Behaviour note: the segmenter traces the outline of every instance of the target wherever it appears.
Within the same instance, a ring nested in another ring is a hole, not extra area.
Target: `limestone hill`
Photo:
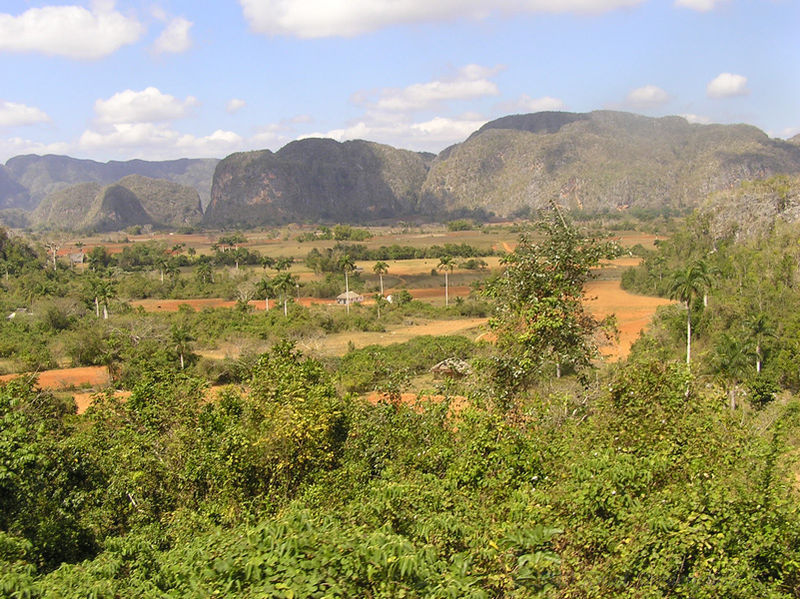
[[[488,123],[463,143],[447,149],[434,161],[422,190],[425,203],[447,210],[480,208],[504,216],[544,206],[552,199],[571,208],[593,211],[622,210],[631,207],[659,210],[666,208],[681,209],[695,207],[712,191],[731,188],[744,180],[765,178],[778,173],[800,173],[800,147],[784,141],[772,139],[756,128],[748,125],[693,125],[680,117],[650,118],[627,113],[599,111],[586,114],[548,112],[507,117]]]
[[[208,202],[214,169],[219,160],[215,159],[185,159],[155,162],[139,160],[100,162],[78,159],[67,156],[48,155],[44,156],[24,155],[9,159],[3,169],[13,181],[26,192],[24,196],[6,191],[0,174],[0,207],[11,207],[32,210],[49,194],[74,184],[92,182],[107,185],[133,174],[169,181],[194,188]]]
[[[267,150],[234,154],[221,161],[215,172],[210,202],[203,223],[213,226],[250,226],[307,220],[320,221],[361,222],[414,215],[419,212],[419,193],[427,173],[430,156],[365,141],[352,141],[341,143],[328,139],[306,139],[290,143],[276,153]]]
[[[155,227],[173,227],[196,224],[203,218],[199,195],[194,189],[167,181],[132,175],[104,188],[99,183],[82,183],[65,188],[50,194],[41,202],[31,216],[33,225],[40,228],[55,229],[106,231],[123,229],[132,225],[151,225]]]

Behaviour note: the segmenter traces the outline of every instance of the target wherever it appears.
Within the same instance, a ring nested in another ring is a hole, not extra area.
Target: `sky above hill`
[[[194,0],[4,0],[0,5],[0,162],[22,153],[57,153],[101,160],[139,158],[155,160],[183,157],[222,157],[235,151],[279,147],[301,137],[324,136],[339,140],[366,139],[415,150],[437,151],[462,140],[486,121],[508,114],[555,110],[582,112],[604,109],[631,111],[651,116],[682,115],[696,123],[749,123],[783,139],[800,132],[800,1],[791,0],[216,0],[207,3]]]

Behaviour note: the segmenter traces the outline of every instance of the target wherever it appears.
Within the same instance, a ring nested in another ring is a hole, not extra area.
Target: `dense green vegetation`
[[[18,598],[95,597],[629,597],[796,597],[800,591],[800,519],[792,460],[800,440],[800,416],[791,331],[794,281],[798,238],[788,226],[747,242],[708,240],[697,217],[625,277],[628,284],[675,296],[688,304],[692,360],[685,363],[687,307],[670,307],[628,361],[605,367],[596,361],[597,334],[613,325],[592,319],[581,305],[581,288],[600,259],[616,253],[615,247],[581,233],[563,218],[547,221],[535,236],[526,236],[484,285],[484,296],[439,307],[412,302],[358,306],[334,316],[287,302],[288,309],[254,313],[247,308],[139,314],[116,299],[125,278],[100,251],[86,273],[50,267],[47,252],[6,236],[0,237],[0,270],[4,309],[29,308],[0,324],[3,358],[43,365],[61,350],[78,362],[108,364],[130,397],[102,393],[80,417],[71,402],[36,387],[35,376],[0,384],[0,595]],[[375,326],[429,311],[440,315],[489,312],[498,343],[476,343],[461,337],[420,337],[403,344],[364,347],[324,361],[307,357],[288,339]],[[410,379],[427,376],[432,364],[450,356],[469,362],[469,372],[431,383],[443,400],[400,401]],[[272,349],[214,362],[194,355],[193,346],[229,336],[261,340]],[[732,347],[752,347],[735,375]],[[374,390],[386,392],[376,405],[353,394]],[[145,271],[159,266],[144,253],[135,260]],[[235,382],[212,397],[209,382]],[[692,274],[693,285],[679,285],[679,273]]]

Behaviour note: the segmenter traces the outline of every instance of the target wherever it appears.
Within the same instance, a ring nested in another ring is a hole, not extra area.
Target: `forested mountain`
[[[761,131],[749,125],[693,125],[680,117],[650,118],[621,112],[599,111],[586,114],[546,113],[510,116],[488,123],[463,143],[442,152],[434,162],[422,190],[426,202],[446,210],[479,208],[504,216],[544,206],[551,198],[570,208],[592,211],[623,210],[633,207],[656,210],[693,208],[710,192],[729,188],[744,180],[769,177],[774,174],[800,172],[800,148],[783,141],[771,139]]]
[[[152,225],[158,227],[177,227],[197,224],[202,218],[202,210],[199,195],[193,188],[159,179],[153,179],[136,175],[130,175],[106,187],[96,183],[82,183],[65,188],[50,194],[41,202],[31,216],[32,225],[40,228],[97,231],[107,231],[123,229],[132,225]]]
[[[157,162],[140,160],[100,162],[55,155],[25,155],[11,158],[0,172],[0,207],[18,208],[33,210],[44,197],[53,192],[74,184],[92,182],[108,185],[128,175],[135,174],[151,178],[163,179],[195,188],[203,200],[208,201],[213,173],[218,159],[183,159]],[[5,173],[15,185],[11,187],[3,183]]]
[[[425,179],[431,156],[360,140],[341,143],[328,139],[307,139],[291,143],[275,153],[268,150],[232,154],[216,166],[211,201],[203,221],[210,226],[234,225],[241,226],[308,220],[354,222],[411,216],[420,213],[419,193]]]
[[[797,137],[787,141],[769,138],[763,131],[748,125],[695,125],[680,117],[652,118],[623,112],[597,111],[589,113],[546,112],[507,116],[487,123],[463,142],[434,155],[409,151],[361,140],[340,143],[330,139],[306,139],[290,143],[275,153],[269,150],[235,153],[222,160],[131,161],[102,163],[59,156],[20,156],[10,159],[0,173],[0,208],[34,209],[45,196],[73,184],[93,182],[105,186],[133,173],[196,188],[207,210],[203,223],[212,227],[247,227],[290,222],[368,222],[409,217],[434,220],[470,213],[514,217],[542,207],[555,198],[564,207],[596,213],[637,209],[656,213],[688,210],[698,206],[709,193],[733,188],[743,181],[800,172],[800,145]],[[162,209],[155,221],[172,224],[191,220],[179,203],[172,212],[169,195],[159,199]]]
[[[598,212],[640,208],[658,212],[667,209],[681,210],[696,207],[709,192],[730,188],[744,180],[764,178],[778,173],[800,173],[800,146],[771,138],[754,126],[691,124],[681,117],[652,118],[621,112],[599,111],[585,114],[554,112],[507,116],[486,124],[462,143],[446,149],[434,158],[360,141],[341,144],[331,140],[305,140],[291,144],[274,154],[268,151],[233,154],[217,167],[206,223],[213,225],[275,223],[291,220],[346,220],[367,222],[382,218],[417,216],[425,218],[475,211],[506,217],[542,207],[553,198],[569,208]]]

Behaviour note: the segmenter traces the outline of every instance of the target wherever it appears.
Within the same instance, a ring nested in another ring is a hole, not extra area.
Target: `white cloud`
[[[78,59],[97,59],[111,54],[123,46],[138,41],[145,29],[135,18],[126,16],[114,9],[114,2],[95,1],[91,10],[80,6],[47,6],[30,9],[17,16],[0,12],[0,52],[35,52]]]
[[[84,132],[78,142],[80,150],[110,152],[129,157],[136,155],[159,159],[182,157],[203,157],[216,156],[221,157],[242,148],[243,138],[234,132],[218,130],[207,136],[198,136],[181,133],[172,129],[168,125],[152,123],[124,123],[113,125],[107,133],[90,130]]]
[[[469,113],[458,118],[436,117],[427,121],[404,123],[375,123],[362,120],[344,128],[331,130],[326,132],[317,132],[304,135],[299,138],[322,137],[343,141],[355,139],[364,139],[415,150],[425,150],[437,152],[445,147],[462,141],[472,133],[486,123],[486,119]]]
[[[741,75],[729,73],[721,73],[707,85],[707,95],[711,98],[723,98],[747,95],[749,91],[747,88],[747,78]]]
[[[164,94],[154,87],[149,87],[141,91],[126,90],[115,94],[107,100],[98,99],[95,103],[95,112],[100,123],[114,124],[127,123],[142,123],[168,121],[184,117],[192,107],[198,104],[197,99],[191,96],[182,101],[168,94]]]
[[[183,18],[174,18],[169,22],[164,30],[154,43],[152,48],[155,53],[181,53],[186,51],[191,47],[192,43],[190,32],[193,23]]]
[[[47,144],[18,137],[4,139],[0,138],[0,163],[3,163],[13,156],[25,154],[37,154],[41,155],[50,154],[65,154],[69,152],[70,148],[69,144],[61,142]]]
[[[50,121],[48,115],[40,109],[22,104],[5,101],[0,101],[0,127],[11,127],[36,124]]]
[[[508,15],[531,13],[574,13],[583,14],[600,13],[639,5],[644,0],[438,0],[434,1],[426,0],[239,0],[245,17],[254,31],[271,35],[289,35],[304,38],[314,38],[338,36],[349,37],[373,31],[393,25],[457,20],[464,18],[480,20],[497,13]]]
[[[246,106],[246,103],[243,99],[233,98],[227,103],[226,107],[226,111],[231,114],[233,114],[237,112]]]
[[[430,109],[446,101],[462,100],[499,95],[498,86],[487,78],[497,73],[498,68],[489,68],[472,64],[460,68],[452,77],[423,83],[416,83],[403,88],[386,88],[380,91],[377,101],[370,101],[368,92],[360,92],[354,95],[354,102],[368,105],[371,110],[379,112],[409,112]]]
[[[639,108],[650,108],[662,105],[668,102],[670,98],[666,91],[655,85],[647,85],[633,90],[627,95],[626,102],[630,105]]]
[[[565,109],[567,105],[560,99],[549,96],[545,96],[537,98],[533,98],[526,94],[522,94],[517,100],[502,104],[498,107],[504,112],[528,112],[559,111]]]
[[[683,114],[679,115],[686,119],[689,123],[696,124],[711,124],[711,119],[705,116],[688,113],[689,114]]]
[[[675,6],[687,8],[700,12],[708,12],[714,9],[717,4],[722,2],[724,0],[675,0]]]

